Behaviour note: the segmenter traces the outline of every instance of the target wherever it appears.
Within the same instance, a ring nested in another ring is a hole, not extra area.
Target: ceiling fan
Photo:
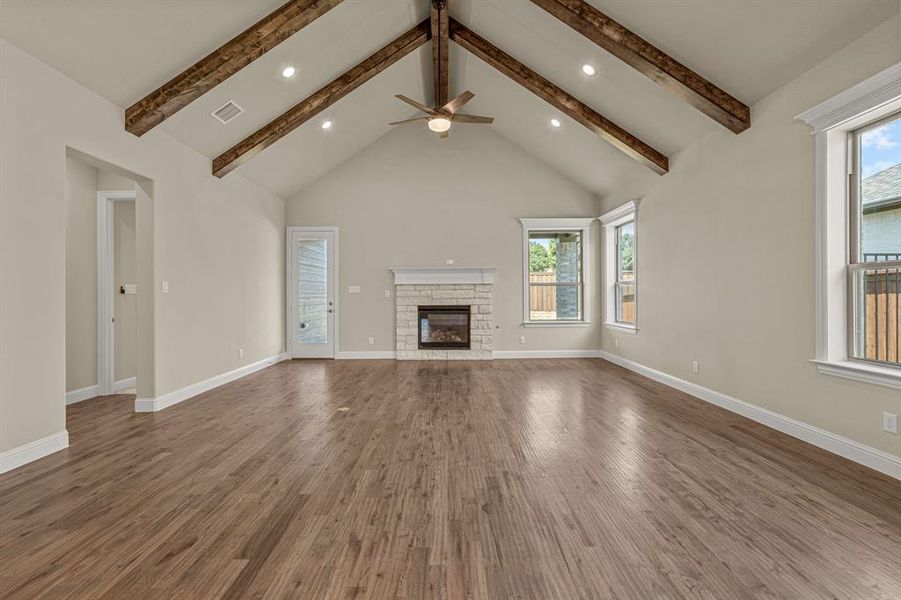
[[[389,125],[397,125],[421,121],[426,121],[430,130],[437,133],[441,139],[447,138],[452,122],[484,124],[491,124],[495,118],[464,114],[457,112],[474,97],[473,93],[467,90],[440,108],[430,108],[403,95],[395,95],[398,99],[427,114],[426,115],[405,120],[389,123]]]

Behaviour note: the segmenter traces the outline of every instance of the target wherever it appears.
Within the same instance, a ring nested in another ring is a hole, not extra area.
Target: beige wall
[[[65,308],[66,392],[97,385],[97,243],[96,200],[98,169],[67,157],[65,161],[66,175],[66,218]]]
[[[638,315],[640,332],[634,336],[603,332],[603,349],[645,365],[897,455],[901,455],[901,437],[881,432],[881,412],[901,413],[901,392],[819,374],[809,361],[814,355],[814,141],[807,127],[794,120],[794,116],[901,59],[901,25],[894,19],[756,104],[752,111],[752,128],[737,136],[723,130],[702,139],[674,158],[671,169],[642,200],[639,212],[638,249],[639,294]],[[604,209],[612,209],[628,197],[613,197],[604,199]],[[700,362],[700,374],[691,373],[692,359]]]
[[[152,279],[145,287],[152,292],[154,322],[150,336],[154,368],[151,378],[157,396],[282,352],[284,344],[284,202],[234,173],[221,180],[210,176],[210,160],[169,137],[160,127],[139,139],[124,131],[122,110],[4,41],[0,41],[0,194],[0,452],[65,430],[66,352],[66,201],[66,146],[71,147],[150,179],[141,188],[153,192],[145,210],[138,207],[139,248],[142,217],[151,219],[144,231],[153,236]],[[159,282],[168,279],[171,293],[162,296]],[[245,358],[238,359],[239,347],[245,348]]]
[[[121,381],[136,376],[137,326],[137,295],[119,293],[121,286],[128,284],[137,284],[135,220],[135,202],[115,202],[113,211],[114,255],[113,275],[114,311],[114,381]]]
[[[494,350],[570,350],[597,349],[599,341],[597,321],[599,305],[596,294],[590,299],[595,322],[591,327],[522,328],[522,231],[518,217],[596,217],[597,203],[594,196],[484,126],[464,125],[442,142],[420,125],[399,127],[310,186],[286,204],[288,225],[337,225],[340,229],[340,259],[339,344],[342,351],[393,351],[395,330],[392,266],[443,266],[448,258],[460,266],[496,266]],[[347,294],[347,286],[360,285],[361,294]],[[385,289],[392,290],[392,298],[384,298]],[[526,335],[527,344],[519,344],[519,336]],[[375,337],[374,345],[368,345],[368,336]]]

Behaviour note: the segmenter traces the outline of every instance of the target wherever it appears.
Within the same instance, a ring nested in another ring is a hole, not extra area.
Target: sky
[[[862,174],[864,178],[897,164],[901,162],[901,116],[899,118],[864,133],[861,139],[861,160]]]

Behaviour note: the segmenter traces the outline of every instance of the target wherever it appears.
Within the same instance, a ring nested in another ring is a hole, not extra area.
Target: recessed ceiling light
[[[288,66],[283,69],[281,74],[283,78],[290,78],[294,76],[296,72],[296,68],[293,66]]]
[[[331,128],[333,123],[329,120],[323,122],[321,126],[323,130],[327,130]]]
[[[587,63],[582,65],[582,70],[584,74],[588,76],[592,76],[595,75],[596,71],[595,67],[592,65]]]
[[[562,124],[561,121],[556,118],[551,118],[550,121],[550,125],[555,128],[560,128]]]

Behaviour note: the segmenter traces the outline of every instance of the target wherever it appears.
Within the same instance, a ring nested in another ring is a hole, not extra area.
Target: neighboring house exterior
[[[862,192],[863,221],[862,226],[862,249],[864,254],[901,254],[901,163],[873,174],[861,182]],[[893,259],[898,257],[888,257]]]

